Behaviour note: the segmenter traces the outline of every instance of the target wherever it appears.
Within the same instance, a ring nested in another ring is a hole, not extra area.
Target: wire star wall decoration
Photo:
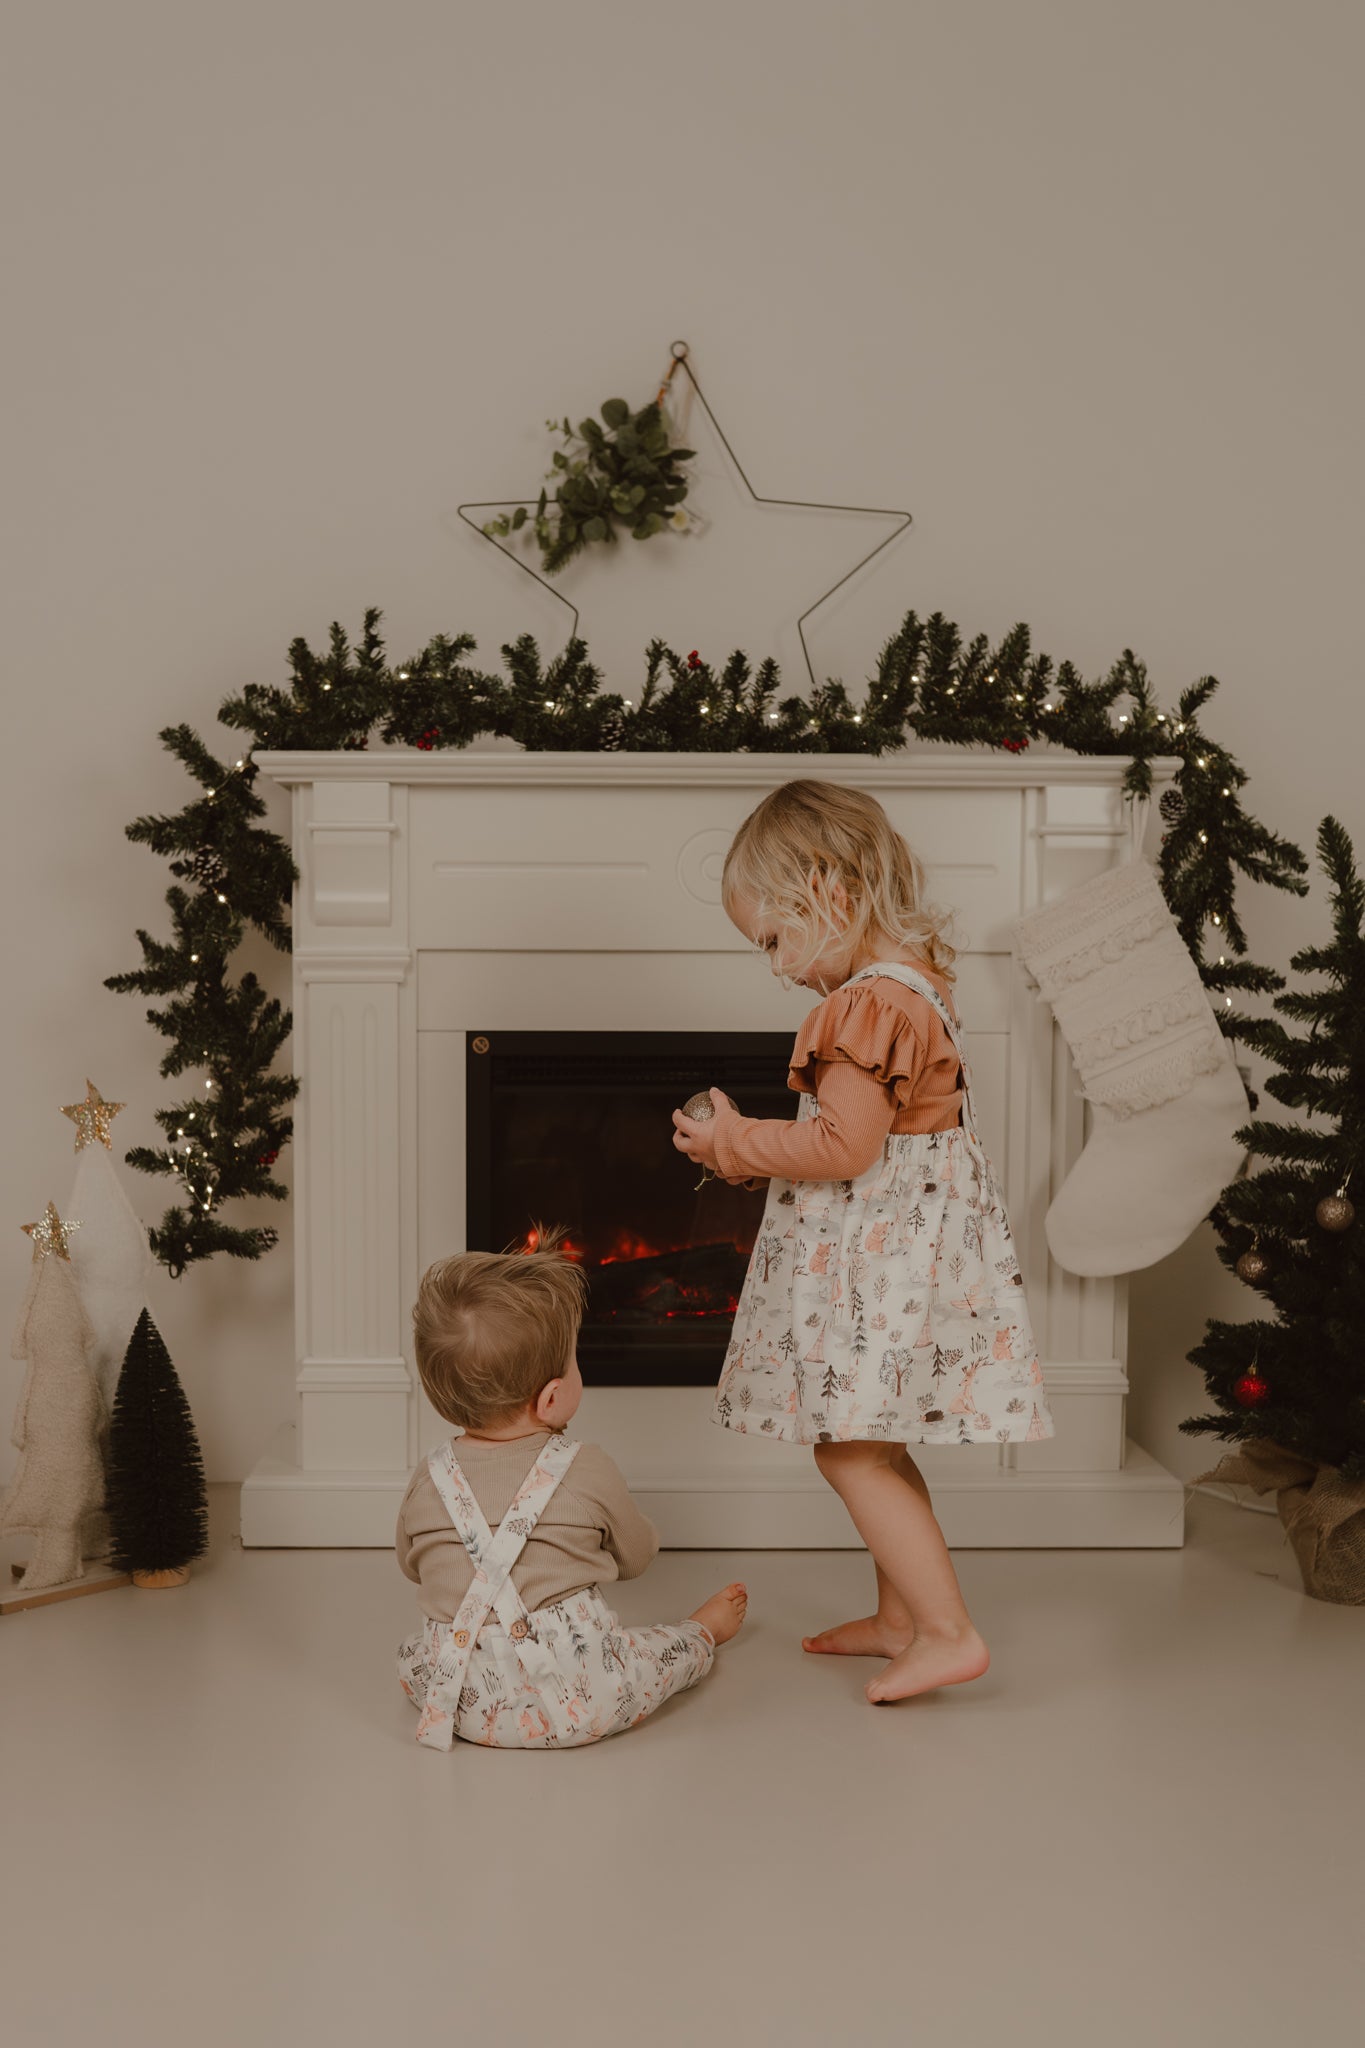
[[[912,514],[904,509],[790,499],[757,492],[703,391],[691,363],[689,345],[680,339],[671,345],[671,363],[657,396],[662,403],[679,372],[685,377],[750,500],[759,505],[858,516],[888,518],[896,522],[891,531],[863,555],[798,616],[796,628],[812,688],[817,684],[805,628],[816,612],[889,547],[912,525]],[[579,637],[580,608],[509,546],[469,515],[523,505],[534,508],[540,495],[533,498],[467,502],[456,507],[459,518],[485,541],[504,555],[569,611],[571,616],[570,639]]]

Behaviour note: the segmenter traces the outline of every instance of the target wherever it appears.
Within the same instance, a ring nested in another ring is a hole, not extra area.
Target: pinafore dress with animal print
[[[875,976],[895,979],[928,1001],[946,1026],[960,1063],[963,1095],[960,1127],[946,1132],[888,1135],[880,1157],[857,1179],[830,1181],[772,1179],[717,1392],[714,1419],[733,1431],[801,1443],[882,1439],[911,1444],[1004,1443],[1045,1439],[1054,1433],[1018,1263],[999,1185],[979,1137],[970,1074],[957,1022],[928,979],[901,963],[876,963],[843,986]],[[798,1117],[818,1115],[816,1097],[802,1093]]]

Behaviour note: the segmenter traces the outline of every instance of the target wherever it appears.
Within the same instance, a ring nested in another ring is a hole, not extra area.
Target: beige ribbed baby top
[[[513,1582],[527,1608],[532,1611],[592,1586],[640,1576],[659,1552],[658,1533],[634,1503],[619,1469],[600,1447],[584,1443],[553,1494],[512,1572]],[[471,1583],[472,1566],[432,1480],[425,1458],[411,1479],[398,1516],[396,1547],[400,1568],[419,1586],[418,1603],[429,1619],[452,1621]],[[474,1441],[462,1435],[454,1440],[455,1456],[491,1529],[495,1530],[550,1435],[544,1431],[503,1442]]]

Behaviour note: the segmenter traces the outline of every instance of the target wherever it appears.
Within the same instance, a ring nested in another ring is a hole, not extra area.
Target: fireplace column
[[[318,1524],[306,1540],[323,1543],[389,1540],[394,1475],[406,1475],[415,1454],[411,1372],[403,1354],[406,1301],[400,1299],[403,1172],[413,1159],[400,1048],[412,991],[405,865],[400,853],[408,792],[381,780],[315,781],[295,791],[295,856],[300,872],[294,907],[294,1049],[301,1086],[297,1107],[295,1254],[296,1427],[293,1444],[278,1445],[281,1467],[290,1466],[291,1530],[297,1531],[300,1485]],[[377,1525],[360,1535],[354,1512],[334,1531],[335,1493],[326,1475],[343,1473],[372,1480]],[[254,1525],[248,1542],[299,1541],[299,1534],[271,1534],[272,1512],[284,1506],[271,1495],[268,1472],[257,1471],[243,1509]]]

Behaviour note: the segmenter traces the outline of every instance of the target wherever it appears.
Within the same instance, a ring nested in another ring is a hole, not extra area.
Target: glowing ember
[[[594,1274],[588,1317],[589,1322],[652,1323],[681,1320],[729,1320],[738,1307],[738,1290],[751,1246],[734,1238],[697,1245],[659,1246],[624,1225],[616,1230],[606,1249],[595,1251],[571,1236],[562,1241],[563,1254]],[[526,1250],[534,1252],[541,1238],[533,1227],[526,1235]]]

